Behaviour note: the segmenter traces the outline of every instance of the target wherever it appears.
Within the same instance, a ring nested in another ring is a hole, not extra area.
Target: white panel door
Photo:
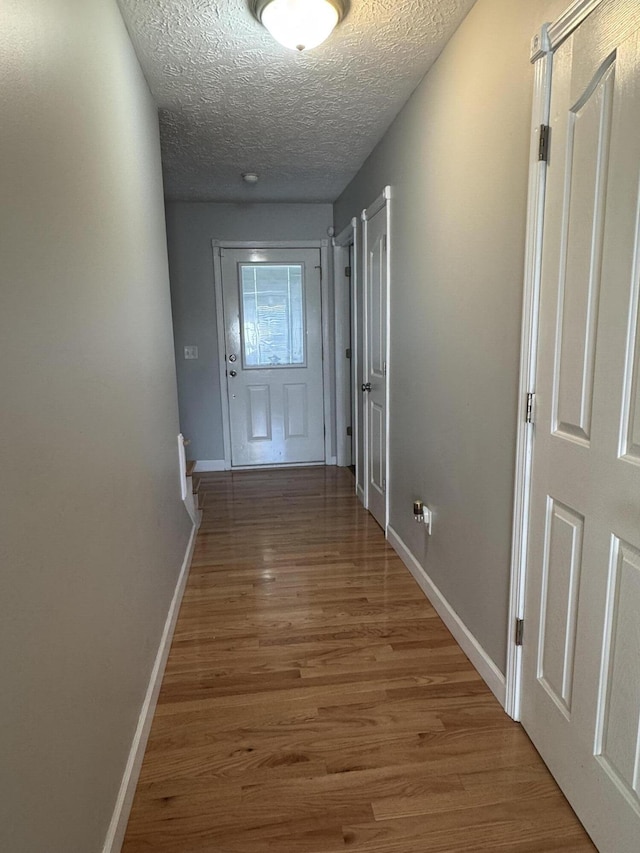
[[[546,191],[537,375],[532,500],[523,654],[522,723],[602,853],[637,853],[640,849],[640,343],[638,321],[640,261],[640,4],[621,0],[605,0],[553,55],[550,152]]]
[[[322,462],[325,454],[324,427],[320,251],[312,249],[221,249],[222,278],[225,327],[226,373],[229,410],[232,467]]]
[[[388,291],[387,270],[387,211],[385,205],[366,224],[366,236],[365,243],[366,259],[365,282],[366,286],[365,321],[365,364],[363,385],[366,437],[366,481],[365,496],[366,506],[379,524],[386,530],[387,448],[387,298]]]

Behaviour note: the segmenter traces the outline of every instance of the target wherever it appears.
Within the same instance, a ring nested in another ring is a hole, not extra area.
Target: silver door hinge
[[[382,487],[383,493],[386,493],[386,479],[383,479],[382,482]]]
[[[351,348],[347,348],[345,352],[345,355],[346,359],[351,359],[352,357],[352,352]]]
[[[345,277],[350,278],[352,274],[352,270],[351,266],[345,266]]]
[[[524,620],[520,618],[516,618],[515,639],[515,646],[522,646],[523,644]]]
[[[526,411],[525,422],[530,424],[534,422],[533,419],[533,415],[535,395],[532,391],[527,393],[526,407]]]
[[[386,376],[387,374],[387,365],[386,361],[384,362],[383,363],[383,375]]]
[[[542,124],[539,130],[539,139],[538,160],[542,162],[548,162],[549,158],[550,130],[550,126]]]
[[[352,435],[352,428],[351,426],[347,426],[346,429],[346,433],[348,437],[351,437]]]

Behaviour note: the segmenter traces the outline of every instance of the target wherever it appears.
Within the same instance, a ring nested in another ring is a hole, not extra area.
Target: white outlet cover
[[[184,359],[198,359],[198,347],[191,345],[184,347]]]

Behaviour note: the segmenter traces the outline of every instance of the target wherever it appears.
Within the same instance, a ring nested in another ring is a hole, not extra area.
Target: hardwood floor
[[[204,475],[201,486],[204,516],[125,840],[123,852],[192,853],[429,853],[433,851],[591,851],[595,849],[520,726],[508,719],[372,520],[353,495],[353,475],[341,468],[310,468]]]

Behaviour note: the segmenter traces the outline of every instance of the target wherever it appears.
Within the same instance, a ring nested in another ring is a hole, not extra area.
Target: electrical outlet
[[[188,360],[191,359],[198,359],[198,347],[193,345],[189,345],[184,347],[184,358]]]

